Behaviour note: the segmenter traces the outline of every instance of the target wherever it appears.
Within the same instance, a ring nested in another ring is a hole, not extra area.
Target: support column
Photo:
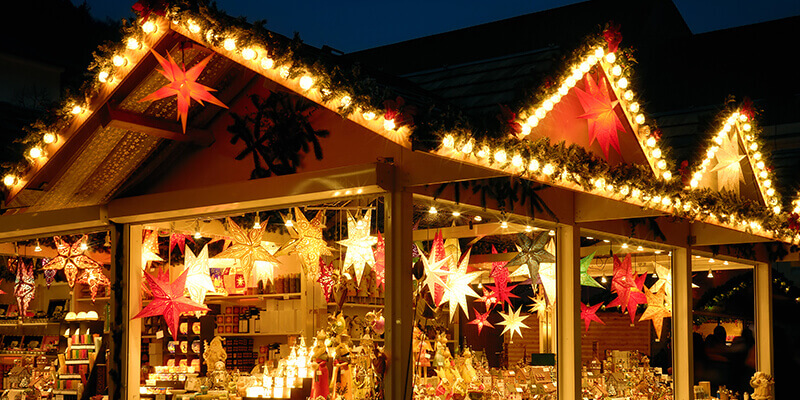
[[[581,399],[581,356],[580,277],[579,267],[580,259],[580,232],[578,227],[572,226],[566,226],[558,228],[556,276],[557,289],[556,322],[556,343],[558,363],[557,378],[557,392],[559,400],[576,400]]]
[[[754,266],[755,327],[757,370],[774,376],[773,351],[772,298],[772,270],[770,264],[759,263]]]
[[[679,399],[683,398],[690,399],[694,396],[693,387],[694,383],[693,370],[693,337],[692,314],[692,280],[691,253],[690,248],[677,248],[672,251],[672,275],[673,297],[672,326],[673,332],[673,362],[674,398]]]
[[[122,229],[122,275],[123,279],[121,319],[123,334],[123,343],[126,359],[122,370],[123,398],[130,400],[136,400],[140,398],[139,389],[141,362],[141,319],[131,320],[131,317],[138,313],[141,308],[141,298],[140,290],[142,282],[141,250],[142,246],[142,227],[138,225],[124,225]]]
[[[385,230],[388,234],[385,245],[386,277],[385,307],[384,312],[386,321],[385,348],[388,364],[384,384],[385,398],[389,400],[409,400],[412,395],[412,361],[411,342],[413,325],[412,302],[412,253],[411,249],[412,239],[413,199],[411,192],[402,191],[402,185],[395,182],[395,189],[385,196]]]
[[[124,323],[123,294],[125,285],[124,259],[124,247],[122,239],[122,225],[112,223],[109,227],[109,234],[111,246],[111,265],[109,279],[111,283],[110,318],[109,322],[111,339],[107,344],[109,354],[106,360],[109,378],[108,383],[108,390],[109,398],[116,399],[122,398],[123,378],[123,371],[126,360],[124,356],[125,346],[123,341],[125,328]]]

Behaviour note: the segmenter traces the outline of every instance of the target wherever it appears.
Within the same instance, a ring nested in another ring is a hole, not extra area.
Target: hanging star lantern
[[[717,172],[718,190],[728,190],[736,194],[739,194],[739,182],[744,180],[741,165],[741,160],[746,156],[740,153],[738,136],[734,130],[732,139],[727,133],[721,136],[722,141],[719,145],[715,155],[717,163],[709,172]]]
[[[104,274],[102,266],[95,268],[86,268],[76,282],[89,286],[92,301],[94,304],[98,291],[103,287],[110,287],[110,279]]]
[[[187,272],[186,281],[186,289],[190,299],[199,304],[203,304],[207,293],[210,292],[215,292],[215,288],[210,276],[210,268],[208,256],[208,246],[206,245],[196,256],[189,247],[186,251],[184,262],[185,270]]]
[[[547,312],[550,307],[547,303],[546,299],[542,296],[537,295],[536,297],[530,297],[528,298],[534,302],[530,307],[529,311],[532,313],[535,313],[540,317]]]
[[[142,268],[146,269],[149,261],[162,262],[165,260],[159,256],[158,236],[156,231],[150,231],[145,234],[145,237],[142,246]]]
[[[575,92],[584,110],[584,114],[577,118],[588,119],[588,130],[590,138],[590,145],[596,140],[600,146],[604,154],[606,159],[608,159],[609,153],[609,147],[613,147],[622,156],[617,131],[624,131],[624,128],[615,111],[619,101],[612,101],[610,97],[605,78],[601,76],[597,82],[592,78],[591,74],[586,74],[584,90],[576,87]]]
[[[505,326],[501,334],[505,334],[507,332],[511,332],[511,339],[513,340],[514,333],[517,333],[522,339],[521,328],[530,328],[522,322],[530,316],[528,315],[522,316],[520,315],[521,307],[514,311],[512,306],[508,313],[498,312],[504,320],[496,324]]]
[[[467,323],[471,324],[476,325],[478,330],[479,336],[483,328],[493,328],[493,325],[488,321],[488,317],[491,312],[488,308],[485,313],[481,313],[476,309],[474,309],[475,318]]]
[[[596,281],[596,280],[589,275],[588,269],[594,256],[596,251],[580,260],[580,284],[583,286],[595,287],[599,288],[604,289],[604,286]]]
[[[153,300],[148,304],[136,315],[132,319],[162,315],[174,340],[177,340],[178,328],[179,321],[181,314],[198,311],[209,311],[209,308],[190,299],[184,296],[186,281],[188,270],[185,270],[180,276],[170,283],[168,276],[153,277],[150,273],[145,272],[145,276],[146,282],[153,295]]]
[[[17,263],[16,280],[15,278],[14,294],[16,298],[19,310],[19,314],[21,318],[26,317],[29,304],[35,298],[35,280],[33,266],[32,264],[26,264],[23,260],[19,259]]]
[[[543,232],[536,235],[532,239],[527,235],[520,232],[517,236],[518,242],[517,246],[518,254],[507,263],[505,267],[522,266],[518,269],[526,268],[522,273],[530,277],[533,283],[538,280],[539,263],[555,263],[555,256],[551,253],[547,251],[546,246],[550,238],[547,233]]]
[[[490,310],[497,303],[497,299],[495,295],[492,291],[488,289],[484,286],[482,289],[483,295],[474,300],[476,302],[483,302],[487,310]]]
[[[383,237],[379,231],[377,234],[377,243],[375,248],[373,254],[375,260],[375,264],[372,269],[375,271],[376,281],[376,285],[382,288],[385,288],[385,243]]]
[[[372,247],[377,244],[378,238],[370,235],[371,223],[371,212],[367,211],[363,218],[355,218],[348,211],[347,216],[348,238],[337,242],[347,248],[344,261],[342,267],[343,271],[348,271],[351,265],[355,272],[357,285],[359,285],[365,269],[365,265],[372,267],[375,265],[375,259]]]
[[[545,294],[550,304],[556,303],[556,264],[553,262],[542,262],[539,266],[539,272],[538,270],[539,279],[544,289]],[[546,251],[551,254],[555,253],[555,245],[554,241],[550,241],[546,247]],[[532,287],[534,284],[532,281]]]
[[[268,220],[256,229],[243,229],[231,219],[227,218],[228,228],[232,238],[232,245],[213,257],[216,258],[239,259],[242,270],[242,274],[245,279],[249,279],[252,273],[254,267],[255,261],[263,261],[277,264],[278,260],[263,246],[262,241],[263,236]]]
[[[617,293],[617,297],[608,304],[608,307],[620,306],[623,313],[627,311],[630,316],[632,325],[634,323],[637,306],[646,303],[646,297],[643,291],[643,286],[646,275],[644,274],[637,277],[632,271],[631,258],[630,254],[627,254],[623,262],[615,254],[614,259],[614,275],[612,281],[612,289]]]
[[[295,220],[293,226],[298,237],[285,244],[278,250],[277,254],[298,254],[302,265],[308,279],[312,280],[316,280],[319,274],[318,268],[319,258],[324,255],[329,257],[333,254],[323,238],[322,230],[326,227],[322,222],[323,212],[320,210],[310,222],[298,207],[294,207]]]
[[[274,276],[274,270],[278,265],[272,262],[255,260],[252,272],[252,281],[256,284],[260,281],[265,283],[273,280]]]
[[[178,65],[169,53],[167,53],[168,61],[151,49],[152,53],[163,69],[159,71],[170,83],[138,101],[142,102],[158,100],[173,96],[177,96],[177,105],[178,117],[181,121],[184,135],[185,134],[189,109],[192,98],[202,106],[203,100],[227,109],[228,107],[210,93],[213,89],[197,82],[198,78],[213,56],[213,53],[199,62],[187,71],[184,67]]]
[[[51,284],[55,281],[55,277],[58,271],[54,270],[44,270],[43,273],[46,285],[47,285],[48,289],[50,288]]]
[[[170,236],[170,241],[169,250],[172,251],[176,246],[180,250],[181,254],[185,254],[185,245],[187,239],[193,243],[195,243],[191,235],[184,234],[180,233],[172,233]]]
[[[100,263],[83,254],[83,250],[79,246],[87,240],[87,236],[85,234],[82,238],[70,245],[64,241],[58,236],[53,237],[56,245],[57,256],[52,259],[42,267],[46,270],[64,270],[70,288],[74,286],[79,269],[87,269],[101,267]]]
[[[333,260],[326,264],[320,257],[319,264],[319,268],[320,272],[317,281],[321,285],[326,302],[329,301],[332,290],[335,283],[335,279],[333,277]]]
[[[449,308],[450,320],[452,321],[457,312],[459,306],[463,312],[468,316],[468,309],[467,296],[479,298],[479,296],[469,285],[483,273],[481,271],[467,272],[471,250],[469,248],[459,261],[459,265],[447,278],[445,293],[449,303]]]
[[[423,285],[426,286],[434,299],[434,301],[437,306],[441,304],[441,298],[437,302],[434,296],[438,287],[442,287],[442,294],[447,287],[447,278],[451,273],[451,271],[444,270],[443,267],[448,261],[448,257],[435,262],[436,253],[433,248],[431,252],[427,257],[423,254],[420,256],[423,263],[425,274]]]
[[[435,261],[446,261],[440,268],[443,271],[450,271],[450,265],[457,262],[448,255],[443,238],[443,234],[441,230],[438,230],[435,234],[432,244],[431,251]],[[442,303],[445,295],[446,287],[442,286],[436,286],[435,291],[431,292],[435,303],[438,305]]]
[[[510,275],[508,268],[506,268],[507,261],[497,261],[491,263],[490,277],[493,278],[496,285],[504,285],[508,283],[508,279]],[[494,245],[491,246],[493,256],[498,253]]]
[[[657,338],[660,342],[663,324],[663,319],[671,317],[671,312],[667,309],[665,299],[665,290],[663,286],[657,293],[653,293],[649,290],[646,290],[647,303],[647,307],[639,320],[640,322],[646,320],[651,320],[657,336]]]
[[[663,288],[665,292],[665,300],[668,310],[672,310],[672,284],[671,269],[658,263],[654,263],[655,271],[658,279],[650,288],[651,293],[656,293]]]
[[[496,276],[494,278],[495,286],[487,285],[497,302],[502,305],[510,301],[511,298],[517,298],[519,297],[511,292],[518,285],[508,285],[508,270],[505,268],[498,268]]]
[[[592,321],[605,325],[605,323],[595,314],[598,310],[604,303],[599,303],[593,306],[589,306],[585,304],[581,303],[581,317],[585,324],[585,331],[588,332],[590,325]]]

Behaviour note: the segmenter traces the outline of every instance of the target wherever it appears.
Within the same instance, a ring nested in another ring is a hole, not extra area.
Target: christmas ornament
[[[483,295],[477,298],[474,302],[483,302],[487,310],[489,310],[497,303],[497,299],[493,292],[485,287],[482,287]]]
[[[278,266],[274,262],[262,261],[256,260],[254,263],[252,274],[253,281],[256,285],[260,281],[265,283],[273,280],[274,274],[274,269]]]
[[[210,268],[208,256],[208,247],[206,244],[197,256],[192,252],[191,248],[186,249],[184,264],[185,270],[187,272],[186,281],[186,291],[188,292],[190,299],[199,304],[203,304],[207,293],[216,291],[210,276]]]
[[[29,304],[34,299],[35,293],[35,281],[33,265],[31,264],[26,264],[22,259],[18,259],[14,291],[18,306],[20,318],[26,317]]]
[[[529,309],[531,313],[535,313],[540,317],[547,312],[550,307],[547,302],[543,296],[530,297],[533,302]]]
[[[533,282],[538,279],[539,262],[555,263],[555,256],[547,251],[545,248],[550,238],[547,233],[543,232],[535,235],[533,239],[522,233],[517,234],[518,241],[517,245],[518,254],[507,263],[505,267],[520,266],[527,266],[526,274],[530,277]]]
[[[64,270],[68,283],[71,288],[74,286],[79,269],[88,269],[101,267],[100,263],[83,254],[83,250],[79,246],[87,240],[87,236],[85,234],[82,238],[70,245],[64,241],[58,236],[53,237],[56,245],[57,256],[52,259],[42,267],[46,270]]]
[[[145,234],[145,238],[142,245],[142,268],[145,269],[147,268],[148,262],[153,261],[158,262],[162,262],[165,260],[159,256],[159,248],[157,240],[158,238],[157,232],[153,231],[150,231]]]
[[[588,269],[594,256],[596,251],[585,257],[580,260],[580,284],[583,286],[595,287],[599,288],[604,289],[604,286],[596,281],[596,280],[589,275]]]
[[[510,309],[508,313],[498,312],[504,320],[496,324],[505,326],[501,334],[505,334],[507,332],[511,332],[511,337],[512,341],[515,331],[522,339],[522,335],[520,329],[523,328],[530,328],[522,322],[530,316],[528,315],[522,316],[520,315],[521,307],[516,310],[513,310],[513,307],[509,306]]]
[[[50,288],[51,284],[55,281],[55,277],[57,272],[56,270],[44,270],[43,273],[46,285],[47,285],[48,289]]]
[[[507,285],[507,278],[505,280],[502,278],[499,279],[495,278],[495,286],[487,285],[487,286],[492,292],[493,297],[496,299],[496,302],[502,305],[510,301],[511,298],[520,298],[511,292],[518,285]],[[505,281],[506,283],[502,283]]]
[[[539,279],[544,289],[545,294],[550,304],[556,303],[556,264],[553,262],[541,262],[539,268]],[[554,241],[550,241],[547,246],[547,250],[550,254],[555,253],[555,246]]]
[[[671,311],[672,307],[672,287],[671,270],[670,268],[654,262],[655,271],[659,279],[650,287],[650,292],[655,293],[663,288],[665,292],[665,300],[667,307],[667,309]]]
[[[468,316],[467,296],[474,297],[479,297],[477,293],[471,288],[470,284],[483,273],[480,271],[470,272],[466,272],[468,267],[471,248],[460,258],[458,268],[454,269],[451,274],[447,276],[445,296],[449,302],[449,312],[451,322],[456,314],[459,307]]]
[[[507,261],[499,261],[497,262],[492,262],[491,265],[490,276],[494,281],[496,285],[504,285],[508,283],[508,279],[510,276],[508,268],[506,268]],[[496,249],[494,245],[492,245],[492,254],[498,254]]]
[[[598,310],[604,303],[599,303],[593,306],[589,306],[585,304],[581,303],[581,319],[583,319],[585,324],[585,331],[588,332],[591,322],[594,321],[604,325],[606,324],[595,314]]]
[[[95,268],[86,268],[76,282],[90,286],[89,287],[92,301],[94,304],[97,294],[101,287],[110,287],[110,281],[103,271],[103,267],[99,267]]]
[[[630,316],[632,325],[634,323],[637,305],[646,303],[646,297],[642,289],[646,275],[637,276],[632,272],[631,257],[628,253],[623,262],[615,254],[614,259],[614,275],[612,281],[612,289],[617,293],[617,297],[608,304],[608,307],[620,306],[623,313],[627,311]]]
[[[320,256],[324,255],[328,256],[332,255],[331,250],[324,241],[322,231],[325,227],[322,221],[323,212],[319,211],[311,221],[308,221],[303,213],[299,208],[295,207],[294,210],[295,219],[293,227],[298,237],[283,245],[278,251],[277,254],[298,254],[308,279],[315,280],[318,276],[319,272],[317,269]]]
[[[370,235],[371,223],[371,214],[368,210],[362,218],[355,218],[348,211],[347,216],[348,238],[337,242],[347,248],[344,261],[342,267],[343,271],[348,271],[351,265],[355,272],[357,285],[359,285],[365,269],[365,265],[372,267],[375,265],[375,259],[372,247],[377,244],[378,238]]]
[[[738,135],[734,129],[732,138],[727,134],[721,135],[722,142],[719,145],[715,155],[717,163],[709,172],[717,172],[718,190],[728,190],[736,194],[739,194],[739,181],[744,182],[741,165],[741,161],[745,156],[745,154],[740,154]]]
[[[231,258],[239,260],[242,270],[242,274],[247,280],[251,275],[255,261],[262,261],[271,262],[277,264],[278,261],[262,244],[263,233],[268,221],[262,224],[260,228],[256,229],[243,229],[231,219],[227,218],[228,228],[232,238],[232,245],[219,253],[213,258]]]
[[[433,297],[438,285],[443,291],[447,287],[446,282],[447,277],[451,272],[443,269],[443,266],[448,262],[448,258],[444,258],[438,261],[435,261],[436,253],[434,248],[427,257],[421,254],[421,259],[423,262],[425,273],[425,277],[422,285],[427,286],[427,287]],[[438,303],[434,300],[437,306],[441,304],[441,298]]]
[[[185,247],[186,239],[194,243],[195,243],[191,235],[184,234],[180,233],[172,233],[170,236],[170,243],[169,248],[171,252],[177,246],[181,253],[181,254],[185,254]]]
[[[178,65],[169,53],[167,53],[168,60],[165,59],[152,49],[151,52],[164,70],[158,70],[170,83],[139,100],[140,102],[153,101],[173,96],[177,96],[177,105],[178,117],[181,121],[184,134],[186,130],[187,121],[190,104],[192,99],[203,105],[203,101],[207,101],[211,103],[227,109],[228,107],[210,93],[213,89],[197,82],[198,78],[213,56],[213,53],[188,70]]]
[[[585,91],[575,86],[575,92],[583,108],[585,113],[577,118],[588,119],[588,130],[590,138],[590,145],[596,140],[603,151],[605,158],[608,159],[610,145],[622,156],[617,131],[624,131],[624,127],[617,116],[615,109],[620,101],[611,101],[605,78],[601,75],[597,83],[590,74],[586,74],[585,81]]]
[[[486,312],[482,314],[476,309],[474,309],[475,319],[471,320],[469,323],[477,326],[479,336],[484,327],[489,328],[493,328],[493,325],[488,321],[488,317],[491,312],[488,307]]]
[[[324,297],[327,303],[330,299],[330,295],[332,291],[335,281],[333,277],[333,260],[326,264],[320,257],[319,264],[319,268],[320,272],[317,280],[320,284],[322,288]]]
[[[145,272],[146,283],[153,295],[153,300],[148,304],[136,315],[131,319],[162,315],[173,337],[173,340],[177,340],[179,319],[182,314],[197,311],[209,311],[209,308],[190,299],[184,296],[185,287],[188,270],[184,270],[182,274],[171,283],[166,275],[155,278],[150,273]]]
[[[609,52],[613,53],[617,51],[618,47],[622,40],[622,35],[620,31],[620,25],[612,22],[607,25],[609,26],[603,31],[603,36],[607,43]]]
[[[435,234],[432,244],[431,253],[433,254],[435,262],[444,260],[446,262],[439,268],[443,271],[449,271],[451,263],[457,262],[450,257],[448,257],[441,230],[438,230]],[[439,305],[443,303],[446,287],[442,286],[436,286],[434,291],[431,292],[435,303]]]
[[[373,267],[376,277],[376,284],[383,289],[385,289],[385,243],[383,237],[379,231],[377,234],[377,243],[373,253],[375,261],[375,265]]]
[[[645,291],[647,302],[647,307],[639,320],[640,322],[646,320],[651,320],[656,333],[657,338],[660,342],[663,324],[663,319],[671,317],[671,312],[667,309],[665,299],[665,288],[663,287],[655,293],[652,293],[650,289]]]

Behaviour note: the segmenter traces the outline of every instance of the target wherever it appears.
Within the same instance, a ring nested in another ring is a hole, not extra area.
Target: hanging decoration
[[[594,321],[604,325],[606,324],[595,314],[598,310],[604,303],[599,303],[593,306],[589,306],[581,302],[581,319],[583,319],[585,324],[585,331],[588,332],[591,322]]]
[[[422,253],[420,257],[423,263],[425,274],[423,285],[427,287],[433,298],[434,296],[434,302],[437,306],[441,304],[441,298],[437,302],[434,295],[438,287],[441,287],[443,292],[447,287],[446,279],[452,272],[443,269],[443,266],[448,262],[448,258],[446,257],[438,261],[435,260],[436,256],[436,251],[433,249],[427,257]]]
[[[622,156],[617,132],[625,130],[614,109],[620,104],[618,100],[611,100],[605,78],[601,75],[596,83],[591,74],[585,74],[585,91],[575,86],[575,92],[585,113],[577,118],[587,119],[590,139],[590,146],[596,139],[602,150],[607,161],[609,154],[609,147],[613,147]]]
[[[734,128],[732,131],[732,138],[726,133],[718,136],[719,140],[718,148],[715,154],[717,164],[709,172],[717,172],[718,190],[728,190],[739,195],[739,181],[744,182],[744,178],[742,172],[741,161],[747,156],[740,153],[739,142],[738,136]]]
[[[18,259],[14,290],[14,294],[16,298],[19,310],[20,319],[26,317],[29,304],[34,299],[35,293],[35,281],[33,265],[25,263],[23,259]]]
[[[544,289],[545,294],[547,297],[549,304],[554,304],[556,301],[556,264],[553,262],[541,262],[539,268],[539,279]],[[546,247],[546,251],[550,254],[555,253],[555,245],[554,241],[550,241]],[[532,287],[534,284],[532,281]]]
[[[660,341],[661,337],[664,318],[668,318],[671,317],[671,311],[667,309],[665,298],[665,289],[663,286],[661,289],[654,293],[650,290],[645,291],[647,299],[647,307],[639,320],[640,322],[646,320],[651,320],[657,336],[657,340]]]
[[[664,289],[667,309],[671,311],[672,307],[672,284],[671,269],[658,263],[653,263],[658,280],[649,288],[652,293],[657,293],[659,290]]]
[[[367,211],[362,218],[353,217],[348,210],[347,215],[348,238],[337,242],[339,244],[347,247],[342,267],[342,271],[348,271],[351,265],[354,269],[357,285],[359,285],[365,269],[365,265],[373,267],[376,261],[372,247],[377,244],[379,238],[370,235],[371,223],[371,212]]]
[[[167,54],[168,60],[164,59],[161,55],[151,49],[152,53],[163,69],[159,71],[170,83],[139,100],[141,102],[158,100],[173,96],[177,96],[177,105],[178,117],[181,121],[184,135],[186,131],[187,119],[192,98],[203,106],[203,100],[227,109],[228,107],[210,93],[216,90],[201,84],[196,81],[215,53],[213,53],[199,62],[187,71],[184,66],[179,66],[168,52]]]
[[[102,266],[95,268],[89,268],[85,269],[76,282],[89,286],[92,301],[94,304],[98,291],[103,287],[110,287],[110,279],[104,274]]]
[[[462,256],[458,263],[458,267],[447,277],[446,296],[449,302],[449,307],[450,321],[452,321],[459,307],[468,316],[469,311],[468,309],[467,296],[474,297],[480,297],[469,285],[483,273],[480,271],[467,272],[471,250],[470,247]]]
[[[535,283],[538,279],[539,262],[555,263],[555,256],[547,251],[545,247],[550,239],[550,236],[545,232],[534,235],[533,240],[527,235],[520,232],[517,236],[518,242],[517,244],[518,254],[507,263],[505,267],[519,266],[522,268],[527,268],[527,271],[523,270]]]
[[[523,328],[530,328],[522,322],[530,316],[528,315],[520,316],[521,307],[513,311],[513,307],[509,307],[509,312],[505,313],[501,311],[498,313],[503,317],[503,321],[497,323],[497,325],[503,325],[504,328],[501,334],[505,334],[507,332],[511,332],[511,339],[513,340],[514,333],[517,333],[522,339],[522,335],[520,329]]]
[[[538,317],[542,317],[546,313],[550,307],[544,297],[540,295],[536,295],[535,297],[530,297],[530,300],[534,303],[530,307],[529,311],[532,313],[536,313]]]
[[[482,289],[483,295],[474,300],[476,302],[480,302],[484,303],[486,309],[489,310],[497,303],[497,298],[494,293],[483,285]]]
[[[180,250],[181,254],[185,254],[185,245],[187,240],[192,241],[190,242],[195,243],[191,235],[180,233],[172,233],[170,236],[170,241],[169,250],[173,251],[176,246]]]
[[[443,238],[443,234],[441,230],[438,230],[435,234],[432,244],[431,251],[435,261],[446,261],[440,268],[443,271],[450,271],[450,264],[456,263],[457,261],[452,259],[447,253]],[[435,304],[440,305],[444,299],[446,287],[444,286],[436,286],[432,294]]]
[[[599,288],[604,289],[604,286],[596,281],[596,280],[589,275],[588,269],[594,256],[596,252],[595,251],[580,260],[580,284],[583,286],[595,287]]]
[[[169,282],[169,277],[165,274],[158,277],[153,277],[150,273],[145,272],[146,283],[153,295],[153,299],[136,315],[132,319],[162,315],[173,338],[173,340],[177,340],[179,320],[182,313],[186,313],[200,311],[209,311],[209,308],[190,299],[184,296],[184,294],[188,270],[184,270],[182,274],[172,282]]]
[[[614,275],[612,279],[612,290],[617,293],[617,297],[608,304],[608,307],[620,306],[623,313],[627,310],[631,319],[631,325],[635,320],[635,316],[638,304],[645,304],[647,300],[643,290],[643,286],[646,276],[645,274],[638,276],[632,271],[631,258],[630,254],[626,254],[624,260],[620,261],[618,257],[614,254]]]
[[[478,334],[480,335],[483,328],[493,328],[493,325],[488,321],[488,317],[491,312],[491,310],[487,308],[487,311],[484,313],[480,313],[477,309],[473,308],[475,316],[475,318],[467,323],[477,325]]]
[[[280,247],[276,254],[298,254],[302,265],[306,274],[307,279],[316,280],[319,274],[318,268],[319,258],[324,255],[327,256],[332,256],[331,249],[326,245],[322,231],[325,227],[322,221],[323,216],[323,212],[319,211],[311,221],[307,220],[302,211],[296,206],[294,210],[295,219],[293,227],[298,237]]]
[[[165,260],[159,256],[158,235],[156,231],[150,231],[146,232],[144,240],[142,246],[142,268],[145,269],[147,268],[149,262],[153,261],[156,262],[162,262]]]
[[[88,269],[101,267],[100,263],[83,254],[80,245],[87,240],[87,236],[83,235],[81,239],[71,244],[66,243],[59,236],[55,236],[54,239],[58,255],[42,267],[46,270],[64,270],[70,289],[74,286],[79,269]]]
[[[384,238],[379,231],[377,234],[377,243],[375,249],[373,250],[373,254],[375,261],[375,265],[372,267],[375,273],[377,286],[381,288],[381,289],[385,289],[385,245]]]
[[[519,298],[518,296],[512,293],[512,291],[518,284],[510,285],[508,283],[508,269],[502,268],[498,269],[498,273],[495,277],[495,285],[486,285],[491,291],[496,304],[504,305],[506,302],[510,302],[510,298]],[[505,273],[499,272],[505,269]]]
[[[55,277],[58,271],[54,270],[44,270],[43,273],[45,281],[46,284],[48,289],[50,288],[51,284],[55,281]]]
[[[319,268],[320,272],[317,281],[321,285],[323,292],[324,297],[326,301],[330,301],[330,296],[333,288],[336,282],[333,275],[334,268],[333,267],[333,260],[326,264],[322,258],[320,258],[319,263]]]
[[[269,281],[273,281],[274,275],[274,271],[278,264],[272,262],[255,260],[252,272],[252,281],[255,285],[260,281],[266,283]]]
[[[189,247],[186,251],[184,263],[185,271],[187,273],[186,280],[186,289],[190,299],[199,304],[203,304],[207,293],[210,292],[215,292],[215,288],[210,276],[210,268],[208,254],[208,246],[206,245],[196,256]]]
[[[255,261],[264,261],[276,264],[280,262],[263,246],[262,242],[263,234],[268,222],[267,220],[258,229],[243,229],[231,219],[227,218],[228,229],[232,238],[232,245],[213,257],[223,259],[227,258],[239,259],[242,270],[242,274],[245,280],[249,279],[252,273],[254,267]]]

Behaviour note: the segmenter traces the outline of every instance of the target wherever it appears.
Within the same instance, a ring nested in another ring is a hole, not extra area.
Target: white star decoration
[[[483,273],[481,271],[477,271],[466,273],[471,250],[470,248],[464,255],[459,263],[459,265],[447,278],[446,288],[444,298],[448,298],[449,302],[449,310],[451,322],[457,311],[459,306],[468,317],[469,313],[466,296],[476,297],[480,297],[469,285],[478,277]]]
[[[348,238],[337,242],[337,243],[347,247],[345,257],[342,268],[345,272],[352,265],[356,275],[357,284],[359,285],[365,269],[365,265],[372,267],[375,265],[375,260],[372,246],[376,245],[378,240],[376,236],[370,236],[371,220],[371,213],[368,211],[363,218],[357,219],[347,212]]]
[[[655,269],[658,279],[650,288],[652,293],[657,293],[663,287],[665,291],[665,302],[669,311],[671,311],[672,307],[672,285],[671,268],[663,266],[657,263],[654,263]]]
[[[556,303],[556,272],[555,263],[545,263],[543,262],[539,264],[539,277],[544,288],[545,293],[550,304]],[[551,240],[548,244],[545,249],[549,254],[555,254],[555,246],[554,241]],[[534,284],[532,281],[532,287]]]
[[[523,328],[530,328],[522,322],[530,316],[528,315],[522,316],[520,315],[521,307],[515,311],[510,306],[510,310],[508,313],[498,312],[503,317],[503,321],[496,324],[505,326],[504,327],[502,334],[504,334],[507,332],[511,332],[511,337],[512,341],[515,331],[521,338],[522,336],[520,329]]]
[[[442,287],[447,288],[446,279],[453,272],[441,269],[446,265],[449,260],[449,256],[439,261],[435,261],[435,252],[431,251],[429,256],[425,257],[422,253],[420,258],[423,262],[425,273],[425,278],[423,284],[428,287],[428,289],[432,295],[435,291],[436,285],[440,285]]]
[[[215,292],[214,286],[209,274],[208,246],[204,246],[200,253],[196,256],[187,245],[186,250],[184,263],[187,274],[185,287],[191,299],[199,304],[203,304],[207,292]]]
[[[717,172],[718,190],[726,189],[737,194],[739,193],[739,180],[743,181],[742,169],[740,161],[746,156],[739,153],[739,141],[735,130],[731,139],[727,134],[722,135],[722,141],[715,155],[717,163],[715,167],[709,172]]]

